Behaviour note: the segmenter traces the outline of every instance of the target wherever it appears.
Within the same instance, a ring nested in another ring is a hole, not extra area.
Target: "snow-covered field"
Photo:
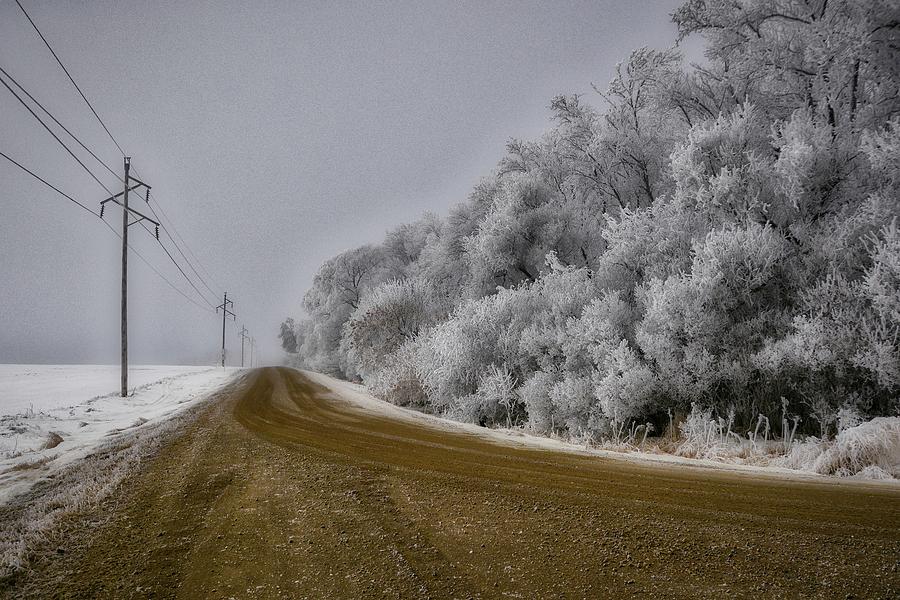
[[[133,366],[129,372],[129,396],[123,399],[118,395],[119,367],[104,365],[0,365],[0,503],[24,491],[40,479],[85,455],[115,434],[169,418],[223,385],[238,370],[193,366]]]
[[[34,365],[0,364],[0,415],[45,411],[69,406],[89,399],[114,393],[119,389],[120,366],[116,365]],[[129,389],[138,388],[165,378],[208,371],[212,367],[204,366],[148,366],[136,365],[129,368]]]

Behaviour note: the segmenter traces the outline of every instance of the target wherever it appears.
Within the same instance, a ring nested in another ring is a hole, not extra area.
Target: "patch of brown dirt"
[[[129,598],[134,597],[195,598],[616,598],[639,597],[692,598],[891,598],[900,592],[900,495],[896,490],[839,483],[801,482],[503,446],[474,436],[368,414],[290,369],[272,368],[253,371],[226,401],[211,406],[123,490],[109,520],[83,545],[40,564],[10,592],[16,596]],[[89,522],[71,525],[76,536]]]
[[[58,433],[52,431],[48,433],[47,439],[41,447],[42,450],[52,449],[56,447],[64,441],[62,436]]]

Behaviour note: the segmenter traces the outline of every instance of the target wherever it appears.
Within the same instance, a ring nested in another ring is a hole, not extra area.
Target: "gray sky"
[[[210,286],[234,299],[238,320],[256,335],[264,360],[279,361],[278,324],[287,315],[300,315],[300,300],[321,261],[347,248],[381,239],[385,231],[428,210],[443,214],[496,166],[510,137],[535,138],[549,127],[549,100],[558,93],[590,93],[590,83],[607,84],[616,64],[637,46],[667,47],[676,35],[669,18],[679,0],[566,2],[249,2],[100,0],[95,2],[21,0],[120,143],[181,235],[211,275]],[[0,362],[110,363],[118,360],[120,242],[96,219],[0,159]],[[221,319],[188,303],[134,257],[130,261],[130,355],[132,363],[213,363],[220,343]],[[12,0],[0,3],[0,64],[111,166],[121,171],[122,158]],[[6,91],[0,87],[0,148],[93,209],[107,195]],[[155,243],[141,228],[130,228],[135,247],[173,283],[196,296]],[[230,361],[239,360],[240,341],[228,323]],[[85,161],[108,187],[121,185],[101,166]],[[118,229],[122,223],[116,208],[105,217]]]

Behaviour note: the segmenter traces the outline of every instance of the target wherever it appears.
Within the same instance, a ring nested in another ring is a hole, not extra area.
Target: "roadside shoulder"
[[[874,480],[843,478],[778,467],[728,463],[709,459],[688,458],[675,455],[650,453],[637,450],[621,451],[593,447],[564,440],[531,434],[520,429],[488,428],[469,423],[459,422],[407,408],[394,405],[374,397],[365,386],[341,380],[316,372],[300,370],[308,379],[331,390],[335,399],[347,402],[367,413],[417,423],[422,426],[475,436],[502,445],[573,454],[585,455],[653,468],[708,474],[713,476],[802,483],[812,485],[846,487],[877,490],[900,493],[900,480]]]
[[[100,515],[94,510],[102,501],[115,493],[127,478],[136,474],[144,463],[155,456],[167,444],[178,437],[182,431],[219,399],[225,396],[243,379],[239,376],[184,410],[169,418],[118,434],[100,445],[87,455],[65,466],[36,483],[27,491],[11,498],[0,509],[0,592],[12,586],[16,577],[39,555],[64,551],[61,545],[65,532],[63,525],[67,519],[87,515],[97,519],[111,518],[109,515]]]

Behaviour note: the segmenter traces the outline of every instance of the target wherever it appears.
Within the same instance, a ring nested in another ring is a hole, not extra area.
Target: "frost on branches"
[[[707,43],[705,65],[684,65],[677,50],[637,49],[617,67],[613,80],[592,98],[561,95],[551,101],[553,126],[539,141],[512,140],[497,169],[444,218],[430,215],[389,232],[383,244],[352,249],[324,263],[303,302],[306,319],[282,325],[283,346],[305,367],[365,382],[382,399],[489,426],[524,427],[534,432],[623,447],[654,448],[689,456],[772,463],[829,474],[897,477],[900,416],[900,7],[892,1],[841,2],[689,0],[673,14],[680,38],[701,34]]]

